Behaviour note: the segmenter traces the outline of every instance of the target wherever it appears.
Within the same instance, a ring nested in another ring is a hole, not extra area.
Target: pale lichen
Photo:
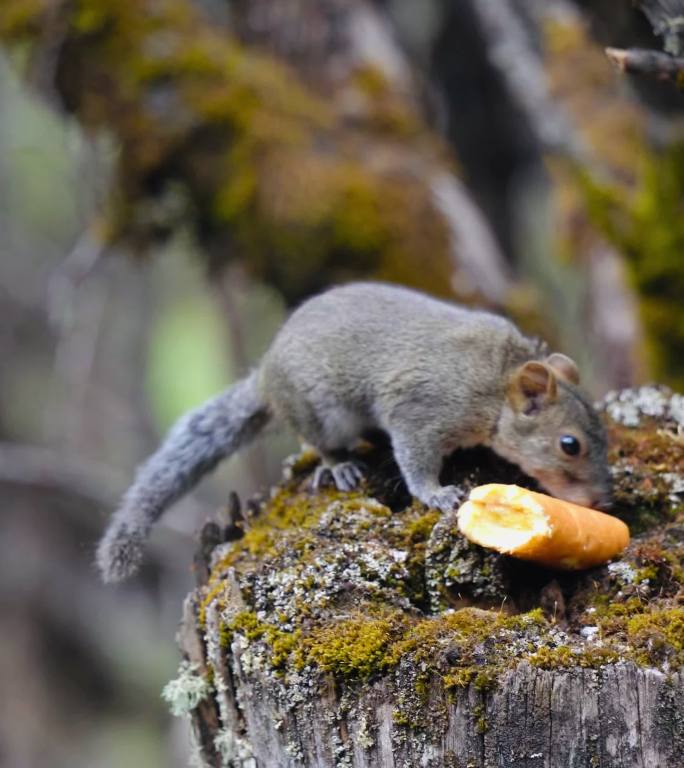
[[[200,674],[198,666],[185,660],[180,663],[177,677],[167,683],[162,692],[162,698],[168,703],[171,713],[176,716],[183,716],[188,714],[204,700],[212,694],[213,686]]]
[[[649,386],[608,392],[603,401],[602,406],[614,421],[629,427],[638,427],[642,422],[645,416],[672,422],[677,425],[684,426],[684,398],[680,395],[674,394],[665,387]]]

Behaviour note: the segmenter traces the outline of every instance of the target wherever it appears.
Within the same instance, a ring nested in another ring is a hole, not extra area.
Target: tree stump
[[[186,600],[180,640],[186,666],[168,697],[191,715],[201,761],[210,766],[401,768],[411,766],[570,768],[684,766],[684,398],[656,387],[611,394],[602,405],[611,438],[611,459],[615,481],[615,512],[629,523],[634,539],[622,559],[588,572],[561,574],[486,551],[463,540],[451,520],[409,498],[387,446],[376,445],[363,450],[367,481],[360,492],[310,491],[313,457],[303,454],[287,464],[282,483],[246,514],[242,539],[218,544],[210,554],[208,577]],[[444,466],[445,479],[467,488],[489,481],[534,485],[516,469],[484,450],[460,451]]]

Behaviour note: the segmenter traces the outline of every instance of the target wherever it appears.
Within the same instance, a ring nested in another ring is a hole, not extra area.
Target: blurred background
[[[356,278],[386,279],[503,313],[577,359],[592,395],[652,379],[684,390],[684,38],[680,2],[530,0],[118,0],[4,0],[0,5],[0,687],[0,767],[33,768],[188,765],[187,727],[171,721],[158,694],[178,666],[174,638],[184,595],[192,586],[193,533],[236,491],[243,499],[278,478],[281,460],[297,446],[292,437],[274,437],[222,468],[156,529],[144,573],[127,586],[105,589],[91,567],[96,541],[135,469],[178,415],[223,388],[255,364],[290,307],[328,285]]]

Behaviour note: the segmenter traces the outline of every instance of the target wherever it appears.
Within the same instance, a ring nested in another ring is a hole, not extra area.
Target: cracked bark
[[[484,695],[471,688],[456,694],[448,704],[446,722],[441,737],[425,743],[419,739],[398,740],[403,728],[392,719],[392,703],[397,693],[383,681],[368,686],[359,693],[354,708],[373,710],[376,720],[369,725],[375,733],[374,743],[366,748],[358,742],[362,723],[351,714],[343,714],[338,722],[330,713],[341,713],[341,699],[331,685],[313,706],[303,704],[289,713],[264,695],[269,685],[257,673],[236,675],[237,687],[229,692],[241,706],[254,751],[252,757],[229,765],[251,764],[273,768],[349,765],[360,768],[380,768],[403,765],[501,767],[512,766],[582,768],[599,765],[641,768],[681,764],[683,741],[681,711],[676,715],[662,704],[666,697],[681,699],[684,695],[684,678],[679,672],[671,676],[627,664],[591,671],[548,672],[523,664],[508,674],[496,692]],[[211,765],[222,766],[209,739],[211,717],[198,710],[194,722],[203,725],[199,735]],[[631,692],[628,700],[642,699],[649,717],[642,721],[638,708],[623,706],[625,692]],[[436,683],[429,689],[432,702],[445,702],[445,692]],[[485,734],[478,733],[477,721],[482,715],[488,723]],[[338,755],[346,750],[351,762],[338,762]],[[667,718],[660,723],[655,714],[661,712]],[[480,700],[485,702],[483,714],[479,715]],[[528,695],[532,700],[531,712],[527,712]],[[239,665],[239,656],[226,663]],[[584,677],[589,675],[589,685],[585,688]],[[227,676],[229,667],[218,670]]]

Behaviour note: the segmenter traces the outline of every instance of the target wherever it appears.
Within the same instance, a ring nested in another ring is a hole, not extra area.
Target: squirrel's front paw
[[[438,509],[444,513],[451,512],[464,501],[467,495],[465,491],[453,485],[451,486],[445,486],[441,488],[436,492],[430,495],[426,502],[430,507]]]
[[[332,466],[326,464],[322,464],[317,467],[314,474],[312,482],[312,487],[317,490],[324,486],[331,478],[336,488],[341,491],[350,491],[357,487],[363,479],[363,474],[359,466],[356,463],[349,461],[338,463]]]

